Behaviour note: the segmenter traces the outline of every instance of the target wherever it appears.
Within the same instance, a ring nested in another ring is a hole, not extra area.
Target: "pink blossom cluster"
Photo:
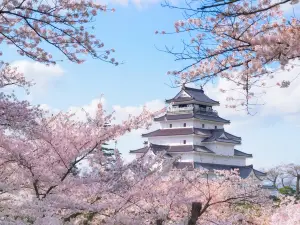
[[[295,225],[299,224],[300,218],[300,204],[294,201],[296,200],[292,197],[284,197],[281,202],[280,205],[280,207],[276,208],[275,212],[274,213],[271,217],[271,224],[274,225],[279,225],[283,224],[290,225]]]
[[[16,0],[12,1],[8,0],[4,0],[0,2],[1,7],[0,30],[0,44],[3,43],[15,46],[20,55],[28,57],[36,61],[48,64],[53,64],[57,62],[57,59],[54,59],[51,53],[44,49],[45,44],[50,45],[66,56],[68,60],[78,63],[82,63],[84,55],[88,54],[96,58],[118,65],[114,58],[110,58],[109,53],[115,50],[102,50],[104,46],[103,42],[99,40],[92,34],[87,25],[93,21],[98,12],[115,11],[114,9],[108,9],[105,5],[101,5],[92,1],[86,0],[58,0],[51,3],[45,0],[40,1],[28,0]]]
[[[277,87],[276,82],[272,81],[272,74],[280,68],[283,70],[288,70],[290,60],[299,58],[300,54],[300,46],[298,42],[300,36],[299,19],[295,18],[285,18],[280,8],[284,3],[289,4],[294,4],[298,2],[294,1],[278,1],[264,0],[256,1],[243,0],[227,3],[212,3],[204,2],[199,5],[188,2],[186,8],[177,8],[180,9],[185,9],[186,20],[179,20],[174,23],[175,32],[180,33],[188,32],[188,35],[183,38],[190,37],[187,41],[183,42],[183,46],[182,50],[167,51],[175,56],[176,60],[182,60],[189,63],[179,71],[170,71],[167,73],[173,75],[184,82],[203,82],[220,77],[232,82],[235,86],[236,93],[242,93],[237,100],[237,106],[246,105],[251,104],[249,100],[251,98],[255,103],[262,92],[260,89],[264,89],[268,87]],[[253,89],[258,89],[255,98],[248,96],[248,92]]]

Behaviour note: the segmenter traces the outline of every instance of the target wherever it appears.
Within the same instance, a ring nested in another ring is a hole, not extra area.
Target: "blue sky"
[[[183,66],[183,62],[174,62],[173,57],[156,49],[156,47],[163,49],[165,44],[169,46],[178,46],[180,39],[175,36],[154,35],[155,30],[172,30],[174,21],[182,18],[180,12],[161,7],[159,3],[154,0],[140,4],[130,2],[127,6],[124,1],[110,3],[116,9],[116,13],[107,13],[99,15],[94,25],[96,34],[105,44],[106,48],[113,48],[117,51],[114,56],[118,61],[125,61],[118,67],[88,58],[84,64],[78,65],[65,61],[54,67],[46,67],[30,61],[15,54],[12,47],[4,47],[3,52],[10,52],[6,56],[7,61],[12,62],[22,70],[28,78],[34,79],[37,83],[30,95],[26,97],[34,104],[42,104],[46,107],[59,110],[80,110],[81,106],[92,113],[102,93],[104,95],[104,104],[109,109],[114,109],[119,120],[125,119],[128,113],[138,114],[143,104],[154,110],[158,109],[164,105],[163,101],[167,98],[173,97],[179,89],[170,88],[167,84],[171,85],[170,78],[165,74],[169,70],[175,70]],[[257,168],[268,167],[282,163],[300,163],[300,150],[298,146],[298,139],[300,135],[300,81],[296,80],[291,86],[289,90],[278,89],[274,90],[269,90],[264,99],[265,105],[262,109],[258,109],[258,114],[254,116],[248,116],[243,112],[237,112],[219,107],[220,115],[231,120],[232,124],[227,129],[234,134],[242,137],[243,145],[237,149],[254,154],[254,159],[249,163],[254,163]],[[126,159],[130,159],[129,150],[141,147],[143,141],[140,136],[143,131],[135,131],[119,140],[118,147]],[[222,103],[226,100],[219,92],[217,88],[231,84],[220,83],[215,87],[209,86],[206,91],[214,98]],[[287,77],[300,72],[299,67],[289,73],[285,72],[279,75]],[[64,59],[62,55],[54,53],[56,57]]]

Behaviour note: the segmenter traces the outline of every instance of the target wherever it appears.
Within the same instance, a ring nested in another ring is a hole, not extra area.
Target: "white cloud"
[[[291,16],[298,15],[300,11],[300,5],[298,0],[298,3],[292,4],[291,3],[291,2],[286,3],[281,5],[280,7],[282,11],[283,11],[286,16]],[[278,0],[274,0],[273,2],[278,2]],[[283,0],[279,0],[281,1]]]
[[[135,106],[125,106],[115,105],[109,106],[104,97],[101,98],[93,99],[90,103],[82,106],[72,106],[68,108],[68,112],[75,113],[75,117],[80,120],[84,120],[87,112],[92,118],[95,114],[97,109],[97,105],[102,102],[104,109],[110,112],[114,111],[115,123],[121,123],[127,119],[128,119],[129,115],[138,116],[142,111],[144,105],[150,111],[154,112],[162,109],[165,105],[163,101],[159,100],[154,100],[147,102],[143,105]],[[153,130],[157,129],[160,125],[154,122],[148,130],[144,129],[134,130],[128,133],[121,137],[117,141],[117,147],[122,154],[123,158],[127,161],[134,158],[130,154],[129,156],[129,151],[135,149],[139,148],[143,146],[143,141],[141,137],[141,134],[149,132],[149,130]],[[58,112],[58,109],[54,109],[44,103],[41,107],[46,110],[49,110],[53,112]],[[112,145],[115,143],[111,143]]]
[[[126,161],[128,161],[134,158],[134,156],[129,154],[129,151],[143,147],[143,141],[144,141],[141,137],[142,133],[147,133],[151,131],[155,130],[159,128],[159,124],[157,123],[153,123],[149,130],[143,129],[135,130],[119,138],[118,141],[117,147],[120,151],[122,153],[123,157]],[[133,115],[137,115],[142,112],[142,108],[144,106],[131,106],[127,107],[113,106],[114,109],[116,113],[116,118],[119,122],[127,118],[129,114]],[[164,102],[160,100],[154,100],[149,102],[145,103],[145,105],[149,111],[157,111],[161,109],[165,106]]]
[[[137,106],[127,106],[123,107],[119,105],[113,105],[112,108],[114,111],[116,116],[117,122],[120,122],[124,120],[130,115],[136,116],[140,114],[142,112],[143,108],[143,106],[146,106],[147,109],[151,111],[157,111],[165,107],[165,105],[163,101],[159,100],[153,100],[149,102],[147,102],[143,105]]]
[[[72,106],[68,108],[68,111],[72,113],[75,113],[75,117],[80,120],[85,120],[86,118],[86,114],[90,115],[91,117],[95,117],[96,115],[97,107],[100,102],[103,106],[104,107],[106,106],[106,102],[105,98],[102,97],[102,98],[93,99],[90,103],[82,106]]]
[[[282,80],[293,80],[296,76],[297,78],[291,83],[290,87],[286,88],[272,88],[268,89],[266,94],[264,97],[265,105],[262,112],[263,115],[285,115],[289,114],[300,113],[300,101],[299,103],[300,95],[300,65],[289,71],[282,71],[278,73],[275,77],[275,82],[280,82],[280,84]]]
[[[274,77],[269,83],[276,87],[267,88],[263,88],[254,90],[254,92],[258,92],[267,91],[258,101],[264,105],[262,106],[254,106],[253,112],[256,113],[255,117],[275,116],[279,117],[284,118],[288,116],[299,115],[300,113],[300,101],[299,103],[300,95],[300,62],[299,60],[292,62],[296,66],[289,71],[279,71],[274,74]],[[220,112],[221,116],[229,117],[242,118],[248,118],[247,113],[245,110],[226,108],[225,105],[229,103],[226,99],[227,97],[240,98],[245,97],[237,92],[229,91],[225,93],[222,93],[218,90],[222,89],[227,90],[233,89],[236,87],[234,83],[221,78],[218,83],[214,85],[208,84],[204,89],[206,94],[213,99],[220,101],[220,106],[216,108]],[[284,80],[292,81],[290,86],[287,88],[281,88],[274,84],[280,83]]]
[[[17,67],[19,72],[22,72],[27,79],[31,81],[31,80],[36,84],[30,89],[32,94],[32,95],[37,94],[45,93],[47,91],[48,87],[48,86],[52,84],[64,74],[64,70],[58,65],[52,66],[54,65],[47,66],[41,63],[37,62],[33,62],[26,60],[18,60],[20,61],[15,61],[10,64],[14,67]]]

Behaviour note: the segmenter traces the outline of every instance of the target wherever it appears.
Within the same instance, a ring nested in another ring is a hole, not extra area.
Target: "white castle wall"
[[[204,124],[204,129],[215,129],[215,126],[217,126],[217,129],[222,129],[224,128],[222,124],[214,123],[213,122],[201,121],[197,119],[191,119],[187,120],[182,120],[170,121],[166,121],[160,122],[160,125],[161,129],[170,129],[170,124],[172,124],[172,128],[182,128],[184,127],[184,123],[186,123],[186,127],[189,127],[202,128],[202,124]]]
[[[203,137],[202,137],[191,135],[183,135],[181,136],[168,136],[150,137],[148,138],[148,142],[151,143],[161,145],[169,145],[173,146],[178,145],[182,145],[184,144],[184,140],[186,140],[186,145],[200,145],[202,140],[205,138]]]
[[[214,152],[219,155],[233,156],[234,154],[234,145],[226,144],[216,143],[213,143],[209,144],[205,144],[206,147]]]
[[[206,122],[198,120],[194,120],[194,127],[198,128],[202,128],[202,124],[204,124],[204,128],[207,129],[215,129],[215,126],[217,126],[217,129],[223,129],[223,126],[224,125],[211,122],[207,122],[206,120]]]
[[[161,122],[160,121],[161,129],[166,129],[170,128],[170,124],[172,124],[172,128],[182,128],[184,127],[184,123],[186,123],[186,127],[190,127],[189,128],[193,127],[193,120],[179,120],[175,121]]]
[[[231,157],[215,155],[211,155],[198,153],[185,153],[187,154],[182,154],[181,157],[180,161],[183,162],[200,162],[204,163],[221,164],[227,165],[244,166],[246,165],[246,158],[238,157]]]
[[[246,166],[246,158],[238,157],[228,157],[224,156],[212,155],[197,153],[192,153],[178,154],[174,154],[174,153],[171,155],[180,155],[181,157],[179,161],[182,162],[198,162],[205,163],[220,164],[227,165],[242,166]],[[143,155],[142,153],[135,154],[137,158]]]

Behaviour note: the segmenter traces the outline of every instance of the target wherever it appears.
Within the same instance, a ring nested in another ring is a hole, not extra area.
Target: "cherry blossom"
[[[54,59],[51,53],[43,47],[47,46],[51,46],[67,57],[68,60],[78,63],[82,63],[84,55],[88,54],[95,58],[118,65],[116,61],[108,59],[108,55],[104,49],[104,44],[101,40],[97,39],[91,31],[95,28],[87,24],[92,23],[99,12],[114,12],[116,9],[110,9],[105,6],[89,0],[58,0],[49,2],[45,0],[40,1],[26,0],[5,0],[0,3],[1,8],[0,12],[1,16],[0,21],[0,44],[6,44],[15,46],[20,55],[28,57],[36,61],[48,64],[53,64],[62,59]]]
[[[189,33],[185,35],[182,49],[167,48],[166,52],[173,54],[176,60],[184,60],[186,66],[178,71],[169,71],[168,74],[172,74],[181,82],[199,82],[203,85],[212,80],[219,78],[231,81],[235,86],[227,91],[235,91],[239,95],[232,104],[236,107],[249,108],[252,104],[256,104],[264,90],[271,87],[278,87],[285,88],[289,87],[291,81],[282,80],[278,85],[273,79],[279,69],[284,70],[289,70],[292,66],[292,60],[299,59],[300,53],[300,46],[298,42],[300,36],[299,21],[297,17],[286,17],[281,10],[281,6],[285,4],[295,4],[299,1],[283,0],[276,1],[264,0],[255,1],[243,0],[235,1],[202,1],[198,2],[192,1],[188,1],[185,7],[177,7],[167,3],[164,5],[174,9],[184,10],[185,19],[173,22],[175,31],[168,34],[176,34]],[[255,93],[250,97],[250,93]]]

